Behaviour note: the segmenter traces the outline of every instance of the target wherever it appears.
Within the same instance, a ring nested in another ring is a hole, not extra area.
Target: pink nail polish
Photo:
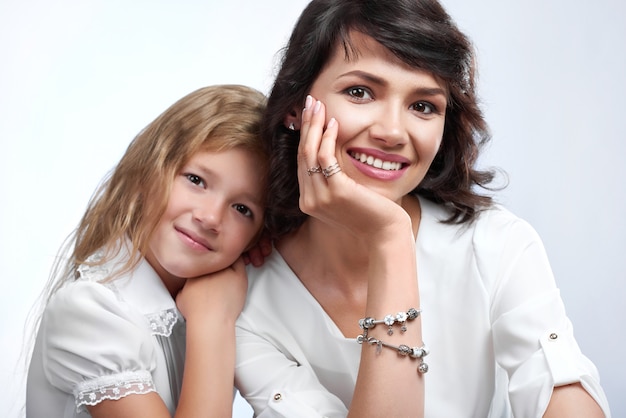
[[[312,96],[308,95],[307,96],[305,102],[305,110],[309,108],[310,108],[313,99]]]
[[[313,111],[313,113],[317,113],[320,110],[321,106],[321,102],[318,100],[315,104]]]
[[[327,128],[331,128],[335,126],[336,122],[336,119],[335,118],[331,118],[327,125]]]

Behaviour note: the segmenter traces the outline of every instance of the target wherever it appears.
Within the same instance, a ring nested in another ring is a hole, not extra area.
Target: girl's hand
[[[244,261],[246,265],[251,264],[256,267],[259,267],[264,264],[264,259],[270,255],[272,250],[272,242],[268,234],[264,232],[256,244],[248,249],[242,256]]]
[[[326,120],[324,104],[308,96],[302,116],[301,136],[298,151],[298,178],[300,190],[300,207],[303,212],[330,224],[347,229],[358,237],[367,238],[371,240],[374,236],[392,238],[393,231],[397,231],[398,227],[405,231],[410,222],[410,218],[400,205],[381,195],[357,183],[338,168],[333,169],[337,163],[336,150],[336,141],[338,133],[338,124],[334,117],[330,119],[324,130]],[[323,169],[331,170],[325,176]]]
[[[234,321],[239,315],[243,307],[247,291],[247,277],[244,260],[240,257],[229,267],[220,271],[196,278],[187,279],[183,288],[178,294],[176,298],[177,307],[187,321],[197,318],[202,320],[221,319],[229,319]]]

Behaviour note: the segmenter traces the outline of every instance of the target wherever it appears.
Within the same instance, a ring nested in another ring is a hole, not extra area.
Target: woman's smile
[[[358,53],[348,59],[343,48],[338,48],[312,86],[311,95],[323,102],[326,108],[326,121],[335,118],[339,124],[336,145],[336,157],[343,171],[354,180],[395,201],[414,190],[423,179],[440,146],[443,134],[447,101],[446,90],[432,74],[406,65],[393,56],[381,45],[368,36],[353,31],[350,36]]]

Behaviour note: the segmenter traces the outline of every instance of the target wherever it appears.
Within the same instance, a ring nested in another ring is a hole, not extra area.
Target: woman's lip
[[[347,151],[351,156],[355,153],[365,154],[372,157],[377,158],[383,161],[395,162],[400,163],[404,165],[410,164],[410,160],[404,157],[397,154],[391,154],[381,151],[377,149],[361,148],[352,148]]]
[[[376,180],[385,181],[391,181],[396,180],[402,177],[406,171],[408,165],[404,164],[398,169],[392,170],[386,170],[382,168],[377,168],[373,166],[360,161],[350,156],[349,160],[354,165],[356,169],[366,176],[372,178]]]
[[[198,249],[202,249],[211,251],[213,250],[209,244],[207,240],[203,239],[200,235],[196,234],[192,231],[184,229],[185,228],[175,227],[175,230],[180,234],[182,239],[193,248]]]

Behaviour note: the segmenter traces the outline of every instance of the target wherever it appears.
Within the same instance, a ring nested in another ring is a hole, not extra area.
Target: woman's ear
[[[284,126],[290,130],[295,131],[299,131],[301,127],[301,109],[296,109],[294,108],[285,116],[284,121]]]

